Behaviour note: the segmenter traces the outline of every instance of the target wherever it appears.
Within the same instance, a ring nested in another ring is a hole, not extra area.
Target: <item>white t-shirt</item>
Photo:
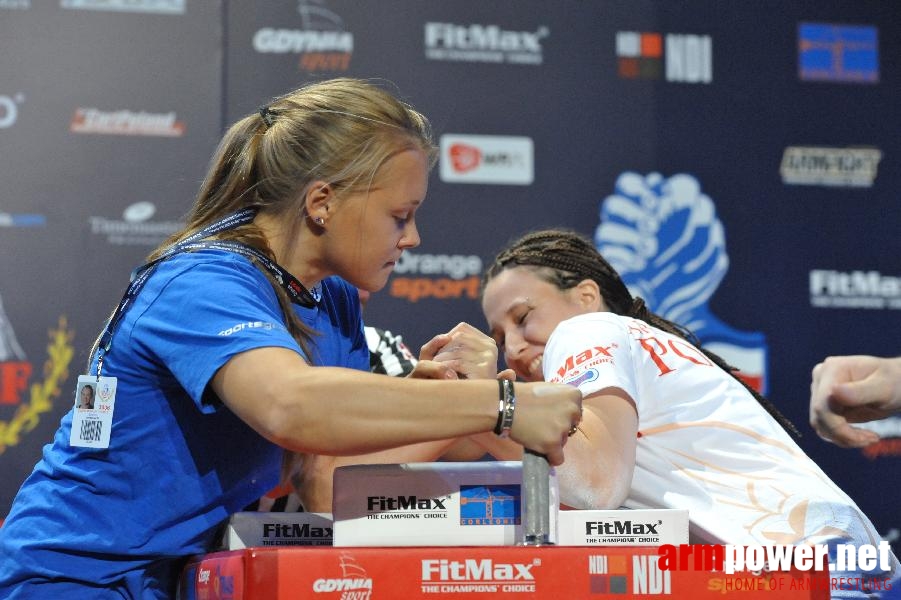
[[[610,313],[590,313],[561,322],[545,345],[544,380],[576,385],[586,397],[606,387],[619,387],[634,400],[638,415],[638,435],[635,468],[630,492],[624,506],[635,509],[664,508],[689,509],[691,541],[711,543],[758,544],[824,543],[830,539],[846,539],[876,545],[880,535],[852,500],[812,461],[743,386],[684,339],[666,333],[639,320]]]

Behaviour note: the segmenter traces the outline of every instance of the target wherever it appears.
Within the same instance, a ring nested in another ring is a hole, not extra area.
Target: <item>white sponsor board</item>
[[[239,512],[230,517],[222,542],[223,549],[232,550],[254,547],[287,546],[332,546],[332,515],[328,513],[296,512]]]
[[[624,546],[657,546],[667,544],[687,544],[689,539],[688,532],[689,521],[687,510],[669,509],[657,509],[639,510],[620,509],[616,510],[562,510],[558,516],[558,544],[566,546],[582,546],[611,545]]]
[[[522,463],[518,461],[497,461],[466,463],[424,463],[346,466],[335,469],[333,502],[334,546],[488,546],[517,545],[522,539]],[[551,472],[549,512],[549,540],[555,541],[559,503],[555,475]]]

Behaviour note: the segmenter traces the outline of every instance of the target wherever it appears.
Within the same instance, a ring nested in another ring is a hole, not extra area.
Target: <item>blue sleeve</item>
[[[296,308],[298,314],[305,323],[317,332],[312,349],[314,365],[338,366],[362,370],[369,370],[369,353],[363,329],[362,312],[358,292],[354,286],[337,277],[329,277],[322,282],[322,297],[319,308],[314,309]]]
[[[358,290],[354,287],[342,280],[347,290],[348,314],[347,312],[348,323],[352,324],[353,330],[352,347],[347,367],[367,371],[369,370],[369,352],[366,340],[362,315],[362,306],[360,302]]]
[[[130,342],[142,348],[165,366],[202,412],[213,412],[216,408],[205,401],[204,394],[211,377],[230,359],[241,352],[262,347],[282,347],[301,353],[300,347],[287,330],[275,292],[268,280],[256,267],[243,257],[221,253],[205,253],[208,257],[190,256],[173,258],[160,266],[140,295],[132,310],[143,308],[135,318]]]

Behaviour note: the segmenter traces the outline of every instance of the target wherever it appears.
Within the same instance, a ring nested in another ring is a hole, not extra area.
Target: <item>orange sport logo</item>
[[[390,285],[390,296],[397,298],[403,298],[413,303],[429,298],[440,299],[478,299],[480,288],[480,275],[482,271],[482,262],[480,256],[474,255],[420,254],[411,252],[404,252],[394,269],[395,276]]]

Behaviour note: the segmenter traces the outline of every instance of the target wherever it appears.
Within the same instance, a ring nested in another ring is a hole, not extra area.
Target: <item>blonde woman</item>
[[[580,419],[580,394],[567,386],[519,384],[514,390],[491,380],[447,380],[450,366],[428,361],[419,364],[420,373],[436,379],[393,378],[368,373],[368,356],[356,287],[373,292],[383,287],[402,253],[420,243],[415,217],[425,198],[435,151],[425,117],[380,88],[360,80],[340,79],[310,85],[281,97],[234,124],[223,137],[184,228],[155,251],[137,273],[95,346],[87,377],[101,382],[113,407],[106,445],[73,430],[71,411],[20,492],[0,533],[0,598],[172,598],[184,558],[211,549],[217,524],[276,486],[284,451],[325,455],[353,455],[496,430],[561,464],[567,434]]]

